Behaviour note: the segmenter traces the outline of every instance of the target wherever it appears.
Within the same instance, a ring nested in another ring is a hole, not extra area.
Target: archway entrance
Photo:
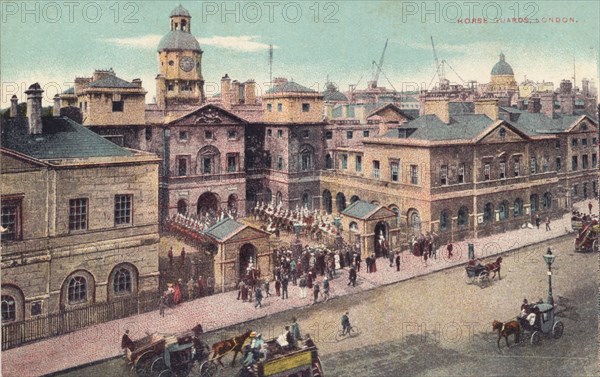
[[[187,203],[185,199],[180,199],[177,204],[177,212],[184,215],[187,214]]]
[[[340,213],[344,211],[346,207],[346,199],[344,194],[340,192],[336,195],[336,199],[337,211]]]
[[[219,208],[219,200],[218,196],[214,193],[208,192],[204,192],[199,198],[197,204],[197,214],[201,215],[199,214],[213,212],[215,215]]]
[[[421,223],[420,216],[418,210],[412,208],[408,210],[407,215],[408,222],[409,226],[412,231],[414,236],[417,237],[421,234]]]
[[[356,195],[354,195],[350,198],[350,202],[351,204],[361,199],[360,198],[360,197]]]
[[[233,213],[236,213],[237,211],[237,204],[238,200],[237,195],[233,194],[232,194],[230,195],[229,195],[227,203],[228,210]]]
[[[374,248],[376,257],[387,257],[389,250],[389,227],[387,223],[383,221],[381,221],[376,224],[375,228],[374,241]]]
[[[253,244],[248,243],[243,245],[240,249],[239,262],[239,278],[246,276],[247,271],[250,266],[256,267],[256,263],[257,249]]]
[[[333,213],[332,212],[332,195],[330,191],[328,190],[324,190],[322,196],[322,208],[329,214]]]

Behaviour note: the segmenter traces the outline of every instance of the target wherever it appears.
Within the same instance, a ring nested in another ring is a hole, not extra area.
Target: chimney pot
[[[18,99],[15,94],[11,98],[10,117],[12,118],[17,117],[18,113],[17,107],[18,103]]]
[[[42,93],[45,91],[40,87],[39,82],[31,85],[27,91],[24,92],[27,94],[27,106],[28,128],[29,134],[41,134],[43,129],[42,126]]]
[[[53,105],[53,116],[56,117],[60,117],[60,96],[57,94],[56,94],[53,99],[54,100]]]

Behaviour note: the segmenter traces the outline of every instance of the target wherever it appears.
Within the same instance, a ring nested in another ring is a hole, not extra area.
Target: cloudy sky
[[[322,89],[327,77],[345,91],[351,83],[363,88],[373,73],[373,60],[379,61],[385,41],[390,38],[378,84],[399,90],[430,85],[436,72],[430,38],[434,39],[438,56],[449,63],[446,74],[452,82],[470,81],[488,82],[491,68],[497,62],[499,53],[503,51],[519,82],[525,78],[537,81],[558,81],[572,78],[574,65],[578,83],[584,77],[594,79],[597,85],[600,36],[599,3],[595,1],[517,1],[427,2],[424,9],[422,1],[320,1],[194,2],[182,1],[192,16],[192,31],[204,51],[202,67],[208,94],[218,91],[219,80],[226,72],[232,78],[244,81],[251,78],[266,85],[269,77],[268,46],[274,45],[274,77],[283,76],[315,89]],[[169,31],[169,13],[179,2],[160,1],[32,2],[2,1],[0,5],[0,78],[2,85],[0,106],[5,107],[13,93],[23,99],[22,92],[33,82],[41,82],[49,99],[58,91],[68,88],[76,76],[90,76],[95,69],[113,68],[119,77],[129,80],[140,77],[148,93],[146,101],[151,103],[155,92],[154,79],[158,71],[156,48],[161,37]],[[521,17],[521,22],[511,22],[513,17]],[[471,23],[469,17],[481,22]]]

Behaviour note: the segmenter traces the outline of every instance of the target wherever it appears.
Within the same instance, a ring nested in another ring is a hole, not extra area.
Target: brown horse
[[[521,326],[517,321],[513,320],[505,323],[494,320],[493,323],[493,331],[498,331],[497,347],[500,348],[499,343],[501,338],[504,337],[508,348],[510,347],[508,341],[508,337],[513,334],[515,335],[515,344],[520,343],[520,336]]]
[[[485,265],[486,270],[489,272],[493,272],[493,275],[491,279],[494,279],[496,275],[497,272],[499,279],[500,280],[501,280],[500,271],[501,267],[502,257],[498,257],[495,262],[491,263]]]
[[[248,330],[243,334],[239,336],[218,342],[212,345],[212,350],[213,354],[212,358],[216,360],[223,368],[224,366],[221,360],[226,354],[230,352],[234,352],[234,356],[231,365],[233,366],[238,353],[240,353],[245,342],[249,338],[252,331]]]

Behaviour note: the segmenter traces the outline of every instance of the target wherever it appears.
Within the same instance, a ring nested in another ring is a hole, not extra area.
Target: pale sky
[[[474,80],[488,83],[491,69],[502,51],[513,68],[517,80],[553,81],[556,87],[561,79],[572,79],[575,70],[578,87],[583,77],[593,79],[598,87],[598,59],[600,40],[600,2],[596,1],[471,1],[443,2],[401,1],[280,1],[230,2],[215,1],[193,2],[180,2],[191,13],[192,33],[197,37],[204,52],[202,67],[208,96],[219,90],[218,85],[224,73],[237,80],[255,79],[258,84],[269,82],[268,45],[274,44],[274,77],[281,76],[322,91],[327,76],[343,90],[356,83],[363,88],[372,75],[372,61],[379,61],[387,37],[389,41],[379,81],[380,86],[390,87],[389,80],[397,90],[414,89],[416,85],[429,86],[436,71],[430,39],[432,35],[439,59],[445,59],[458,74],[447,68],[447,77],[454,82]],[[2,1],[0,5],[0,80],[2,84],[0,106],[6,107],[13,93],[24,100],[23,92],[31,83],[38,82],[46,89],[46,99],[68,88],[76,76],[91,76],[94,70],[111,68],[124,80],[141,78],[147,91],[146,102],[151,102],[155,94],[155,77],[158,72],[156,48],[161,37],[169,31],[169,13],[179,2],[157,1],[36,2]],[[464,19],[470,14],[480,19],[487,15],[487,23],[467,23]],[[516,14],[530,22],[505,22]],[[495,19],[500,12],[502,23]]]

